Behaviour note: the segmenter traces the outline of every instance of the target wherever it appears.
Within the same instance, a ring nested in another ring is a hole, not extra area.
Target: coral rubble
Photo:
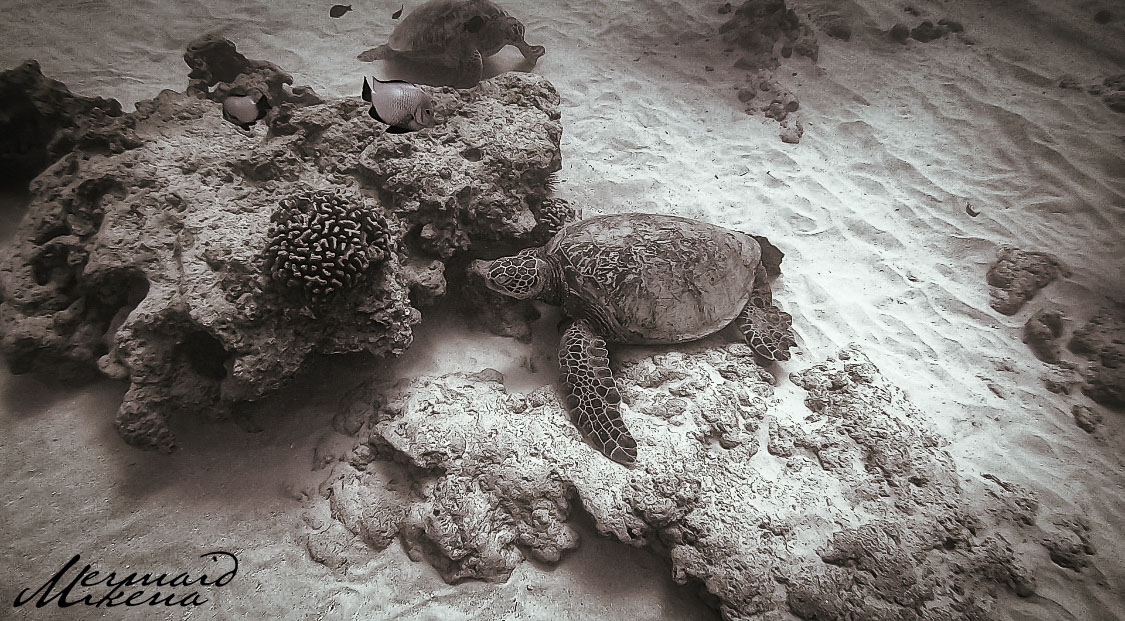
[[[795,55],[808,57],[815,64],[819,55],[819,45],[812,29],[800,19],[795,11],[787,7],[784,0],[746,0],[719,29],[724,41],[743,52],[733,66],[747,71],[747,85],[738,90],[738,98],[744,105],[747,113],[757,113],[777,121],[783,127],[782,140],[788,143],[798,143],[804,130],[798,118],[789,119],[799,108],[798,98],[782,86],[775,76],[782,59]],[[833,32],[845,39],[850,37],[850,30],[845,36],[839,23],[835,23]]]
[[[8,75],[7,101],[31,101],[44,119],[96,119],[77,137],[52,139],[58,160],[30,183],[30,208],[0,263],[0,349],[13,372],[42,371],[67,377],[100,372],[131,382],[115,424],[131,444],[168,451],[175,446],[167,418],[178,411],[220,416],[235,402],[256,399],[286,383],[309,355],[362,351],[392,356],[409,347],[419,315],[408,296],[431,299],[444,293],[444,260],[482,240],[513,246],[530,245],[566,211],[553,205],[546,180],[560,167],[558,95],[548,81],[532,75],[503,75],[464,92],[448,88],[433,92],[441,118],[438,127],[406,135],[391,135],[369,119],[360,98],[324,100],[269,62],[247,60],[225,39],[209,36],[192,43],[184,57],[191,70],[187,93],[165,91],[123,115],[114,101],[76,99],[26,65],[19,80]],[[223,121],[220,101],[229,94],[252,91],[268,96],[275,110],[250,132]]]

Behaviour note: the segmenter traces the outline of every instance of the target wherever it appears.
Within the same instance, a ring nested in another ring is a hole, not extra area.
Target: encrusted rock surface
[[[1060,359],[1060,349],[1057,341],[1064,331],[1064,319],[1060,311],[1054,310],[1040,309],[1027,320],[1022,331],[1022,339],[1039,359],[1050,364],[1057,364]]]
[[[997,311],[1006,315],[1012,315],[1018,312],[1028,300],[1032,299],[1038,291],[1060,276],[1068,274],[1056,257],[1048,253],[1025,251],[1005,246],[999,251],[997,259],[989,269],[986,276],[987,281],[990,286],[990,305]]]
[[[386,136],[363,149],[354,165],[372,185],[382,188],[384,201],[401,219],[410,223],[408,242],[427,253],[446,258],[469,249],[474,241],[487,240],[494,245],[515,241],[525,246],[553,233],[568,219],[566,203],[547,198],[552,174],[561,169],[559,96],[545,79],[527,74],[511,74],[495,77],[466,92],[445,87],[434,94],[434,113],[441,122],[440,131]]]
[[[121,134],[100,135],[96,130],[86,136],[87,132],[106,125],[123,113],[117,100],[95,97],[83,97],[72,94],[63,83],[44,77],[37,62],[30,60],[14,69],[0,72],[0,187],[25,184],[81,141],[87,146],[119,151],[132,145],[129,135]]]
[[[0,349],[14,372],[43,371],[67,377],[99,371],[131,383],[116,420],[121,435],[132,444],[168,451],[175,445],[166,418],[177,411],[221,416],[232,402],[256,399],[286,383],[308,355],[362,351],[393,356],[409,346],[419,314],[410,304],[409,292],[431,299],[444,293],[444,271],[431,262],[471,248],[479,238],[514,247],[530,245],[559,217],[543,181],[560,167],[558,95],[548,81],[526,73],[500,76],[467,91],[440,88],[433,93],[440,120],[436,128],[395,136],[370,119],[359,97],[324,101],[269,62],[245,60],[228,41],[208,36],[189,46],[185,59],[192,69],[189,93],[165,92],[83,134],[59,160],[30,183],[31,203],[14,241],[0,262]],[[324,304],[306,304],[272,285],[269,220],[289,197],[310,190],[344,198],[349,210],[369,213],[379,229],[368,258]],[[249,132],[223,120],[219,102],[226,94],[253,90],[269,95],[276,110]],[[60,94],[54,115],[66,114],[74,103]],[[438,232],[431,244],[418,243],[419,233]]]
[[[781,618],[788,612],[805,619],[986,619],[998,598],[1034,594],[1035,583],[1020,554],[1030,545],[1049,545],[1070,566],[1079,567],[1089,550],[1068,545],[1075,531],[1047,521],[1028,492],[994,477],[968,478],[957,471],[939,438],[926,430],[918,413],[855,348],[790,377],[804,392],[804,404],[775,396],[771,375],[756,365],[744,344],[627,358],[617,366],[624,416],[640,447],[637,464],[629,469],[605,458],[584,442],[565,414],[557,390],[548,386],[526,394],[509,394],[498,371],[424,378],[396,386],[374,403],[377,388],[358,389],[348,411],[369,408],[368,420],[358,434],[362,441],[339,459],[310,509],[308,547],[313,557],[334,568],[353,562],[355,540],[381,550],[397,531],[412,558],[429,560],[447,580],[504,580],[525,555],[552,562],[579,543],[567,520],[578,510],[589,512],[602,534],[638,546],[649,546],[670,558],[676,581],[705,586],[727,619]]]
[[[784,0],[748,0],[735,10],[731,18],[718,29],[724,40],[741,48],[746,52],[746,62],[758,67],[777,68],[779,64],[778,53],[783,57],[787,58],[794,54],[807,57],[814,62],[818,59],[819,47],[812,29],[802,22],[796,11],[787,7]],[[777,53],[773,50],[780,41],[781,47]]]
[[[1104,405],[1119,408],[1125,407],[1125,311],[1119,306],[1113,306],[1102,310],[1081,327],[1076,329],[1068,345],[1069,350],[1086,358],[1090,362],[1085,372],[1085,382],[1083,392],[1093,400]]]

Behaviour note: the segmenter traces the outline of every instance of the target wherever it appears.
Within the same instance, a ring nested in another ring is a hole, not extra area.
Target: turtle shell
[[[415,55],[442,54],[451,48],[468,48],[491,47],[475,40],[481,27],[466,27],[471,23],[489,23],[508,15],[505,11],[489,0],[431,0],[413,11],[396,26],[387,44],[390,49],[397,53]]]
[[[761,259],[761,249],[757,241],[748,235],[691,219],[673,216],[631,213],[590,218],[564,227],[545,247],[545,255],[558,263],[562,280],[562,307],[571,317],[589,320],[607,340],[629,343],[677,343],[701,338],[718,331],[731,323],[747,303]]]

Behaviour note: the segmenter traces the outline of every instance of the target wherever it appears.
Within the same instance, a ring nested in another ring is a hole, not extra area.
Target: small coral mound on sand
[[[961,23],[946,19],[939,19],[936,26],[932,21],[926,20],[921,22],[918,26],[911,28],[902,23],[895,24],[889,32],[891,38],[900,43],[905,44],[909,38],[923,43],[927,43],[944,37],[951,33],[962,33],[964,29]]]
[[[1088,323],[1075,331],[1068,345],[1068,350],[1085,357],[1089,360],[1083,392],[1093,400],[1104,405],[1120,408],[1125,406],[1125,316],[1120,307],[1105,309],[1090,319]]]
[[[312,105],[324,102],[311,88],[304,86],[293,87],[293,77],[272,62],[248,59],[238,51],[233,43],[217,34],[208,34],[190,43],[184,55],[184,61],[191,69],[186,93],[219,102],[231,95],[247,95],[253,93],[265,96],[270,104],[276,107],[287,103],[297,105]]]
[[[1009,247],[1005,247],[1000,250],[996,261],[989,269],[986,276],[990,289],[990,305],[997,311],[1006,315],[1012,315],[1019,311],[1027,301],[1033,298],[1037,292],[1059,277],[1068,274],[1055,256],[1047,253],[1025,251]]]
[[[390,240],[386,221],[379,212],[366,206],[359,197],[329,190],[306,188],[280,201],[280,207],[271,218],[270,241],[265,253],[266,267],[274,281],[290,291],[298,292],[313,300],[322,301],[342,288],[350,288],[362,279],[371,265],[380,263],[388,256]]]

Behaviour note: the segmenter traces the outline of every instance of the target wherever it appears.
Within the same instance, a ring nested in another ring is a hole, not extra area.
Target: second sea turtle
[[[559,348],[560,374],[568,389],[567,404],[576,425],[597,448],[614,460],[629,465],[637,459],[637,445],[618,412],[620,399],[609,365],[606,343],[670,344],[699,339],[735,323],[757,355],[768,360],[789,360],[789,349],[795,344],[791,316],[774,306],[768,276],[777,273],[782,254],[766,240],[699,221],[668,215],[630,213],[595,217],[565,226],[544,247],[527,249],[514,256],[475,262],[471,267],[492,290],[520,299],[537,299],[559,306],[572,321],[563,333]]]
[[[484,58],[494,55],[507,45],[515,45],[527,60],[534,62],[546,52],[544,46],[531,46],[524,40],[524,25],[490,0],[430,0],[413,11],[397,25],[387,43],[360,54],[358,58],[363,61],[386,60],[398,58],[458,69],[465,79],[475,84],[481,77]]]

